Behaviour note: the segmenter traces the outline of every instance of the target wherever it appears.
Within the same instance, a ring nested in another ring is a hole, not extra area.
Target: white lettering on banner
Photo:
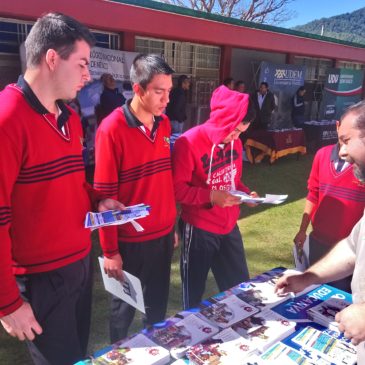
[[[338,83],[339,77],[339,75],[337,74],[329,74],[328,77],[328,82],[329,84],[333,84]]]
[[[303,71],[299,70],[283,69],[276,69],[274,77],[278,79],[291,79],[289,80],[296,79],[302,79],[302,77]]]
[[[90,54],[90,74],[93,80],[98,80],[103,73],[111,73],[116,80],[125,81],[129,81],[129,74],[132,63],[134,59],[138,53],[134,52],[129,52],[114,50],[98,47],[93,47]]]
[[[295,314],[299,313],[302,310],[313,304],[315,301],[320,299],[326,296],[330,293],[331,293],[331,290],[325,287],[323,287],[318,290],[307,297],[304,298],[300,301],[294,303],[291,307],[286,310],[289,312]]]

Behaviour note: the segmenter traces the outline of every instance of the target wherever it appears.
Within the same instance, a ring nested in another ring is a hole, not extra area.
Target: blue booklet
[[[287,299],[286,301],[272,308],[271,309],[291,321],[300,322],[312,322],[308,314],[308,309],[309,309],[317,305],[330,298],[334,298],[343,299],[352,304],[352,295],[341,290],[328,285],[321,285],[321,286],[309,292],[299,296],[292,298]]]

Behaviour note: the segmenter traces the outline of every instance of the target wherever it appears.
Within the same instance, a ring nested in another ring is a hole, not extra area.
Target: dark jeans
[[[124,270],[139,278],[141,281],[146,311],[146,315],[143,319],[144,325],[150,325],[164,320],[166,312],[169,292],[171,262],[173,250],[173,239],[174,235],[173,232],[157,239],[143,242],[119,242],[119,249],[122,257]],[[110,338],[113,343],[126,337],[128,333],[128,329],[135,315],[135,308],[116,297],[112,295],[111,307],[110,330]]]
[[[180,227],[182,238],[180,269],[183,288],[183,307],[186,309],[198,306],[202,299],[209,270],[211,269],[220,291],[224,291],[236,285],[249,279],[249,275],[241,235],[237,224],[230,233],[223,235],[216,234],[200,229],[180,220]]]
[[[86,354],[90,326],[92,283],[92,265],[90,255],[83,259],[61,268],[48,272],[20,276],[16,278],[23,298],[29,302],[33,310],[35,317],[44,331],[41,335],[36,335],[35,341],[27,341],[28,348],[35,365],[70,365],[82,359]]]
[[[324,256],[330,251],[332,247],[324,244],[314,238],[312,234],[310,234],[309,239],[309,264],[312,265],[319,260]],[[335,281],[328,283],[330,285],[337,288],[345,291],[351,294],[351,287],[352,275],[345,278]]]

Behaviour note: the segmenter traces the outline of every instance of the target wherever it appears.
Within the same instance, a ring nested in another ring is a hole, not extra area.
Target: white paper
[[[251,196],[244,192],[236,190],[232,190],[231,189],[230,194],[241,198],[241,203],[245,203],[262,204],[260,203],[269,204],[279,204],[283,202],[287,199],[288,195],[284,195],[266,194],[265,197],[259,197],[255,198]]]
[[[117,297],[144,313],[146,313],[145,308],[143,295],[141,283],[139,279],[131,274],[123,270],[124,282],[121,282],[113,278],[109,278],[107,274],[105,274],[104,269],[104,259],[101,257],[99,257],[99,262],[101,270],[104,285],[106,290]]]

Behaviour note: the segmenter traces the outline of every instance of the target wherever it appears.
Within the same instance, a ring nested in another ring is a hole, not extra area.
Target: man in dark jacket
[[[254,130],[255,129],[267,129],[267,128],[271,121],[271,117],[276,105],[275,106],[275,101],[274,96],[269,90],[268,83],[264,82],[261,82],[259,89],[253,96],[252,98],[256,111],[256,117],[252,126]]]
[[[186,114],[186,93],[190,86],[190,81],[187,75],[181,75],[178,79],[178,83],[177,87],[172,90],[170,94],[170,100],[166,110],[166,114],[167,114],[170,120],[172,130],[171,133],[182,133],[184,125],[184,121],[187,119]]]
[[[106,73],[101,76],[101,80],[104,86],[104,89],[100,97],[100,105],[101,111],[100,119],[102,119],[109,115],[114,109],[123,105],[126,100],[122,94],[121,94],[116,86],[116,82],[113,76],[108,73]]]

